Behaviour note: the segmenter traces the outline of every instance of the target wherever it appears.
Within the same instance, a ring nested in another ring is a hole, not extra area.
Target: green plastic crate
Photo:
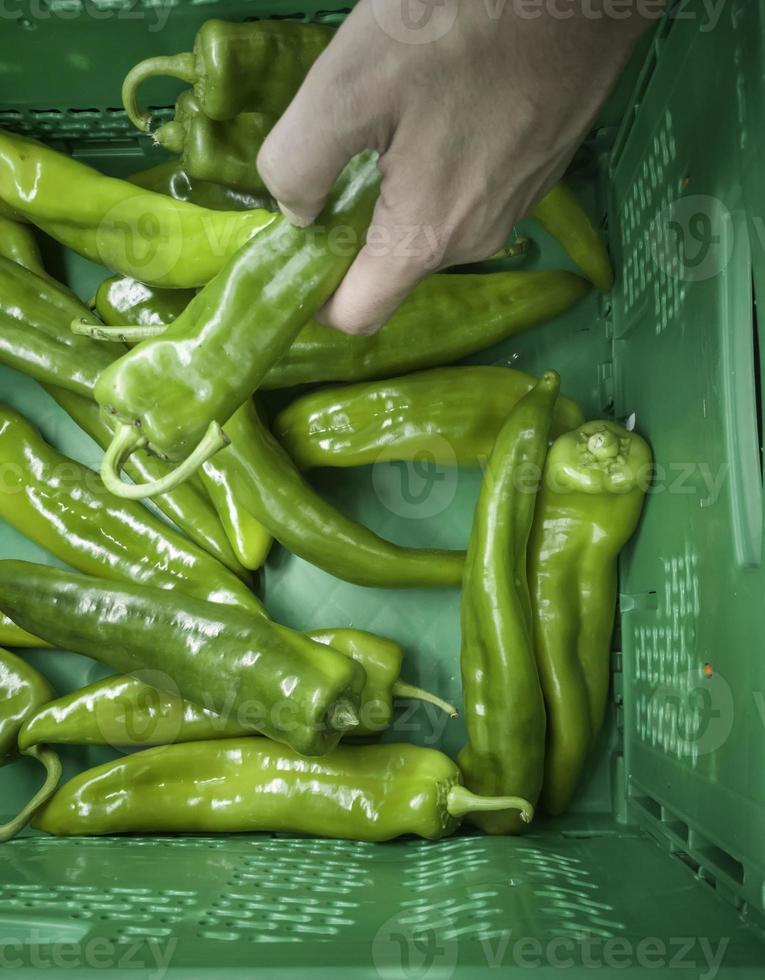
[[[765,0],[730,0],[719,7],[684,1],[642,47],[606,108],[572,183],[606,233],[620,274],[612,297],[590,297],[567,316],[482,354],[475,362],[559,369],[565,389],[593,415],[635,416],[661,467],[638,534],[623,557],[609,721],[571,815],[535,826],[523,839],[492,839],[465,834],[439,844],[414,841],[372,845],[260,835],[228,838],[54,839],[32,834],[0,847],[0,968],[12,976],[132,972],[135,977],[333,977],[426,980],[499,976],[535,965],[543,976],[601,974],[713,977],[761,976],[765,967],[765,707],[762,416],[755,299],[765,286]],[[127,174],[159,159],[147,140],[136,138],[119,105],[119,86],[126,70],[143,55],[184,50],[207,17],[301,16],[337,20],[344,12],[325,2],[178,2],[171,6],[139,0],[21,0],[0,12],[0,124],[48,140],[113,174]],[[393,593],[353,588],[276,549],[265,572],[266,600],[277,619],[300,628],[351,624],[395,637],[408,649],[405,677],[459,702],[459,597],[457,591]],[[457,546],[465,544],[480,477],[469,471],[422,472],[388,465],[355,471],[318,472],[317,485],[340,506],[390,538],[411,544]],[[95,466],[101,453],[32,381],[0,368],[0,397],[30,416],[60,449]],[[464,729],[421,708],[400,713],[391,738],[436,745],[453,754],[463,742]],[[102,676],[103,668],[72,653],[27,652],[62,693]],[[86,297],[105,274],[103,269],[45,242],[48,267]],[[3,811],[10,813],[37,785],[39,771],[18,763],[0,772]],[[0,524],[0,555],[44,561],[51,557]],[[530,223],[539,265],[571,267],[556,244]],[[116,754],[93,748],[63,752],[68,774]],[[156,81],[146,93],[158,110],[169,107],[180,86]]]

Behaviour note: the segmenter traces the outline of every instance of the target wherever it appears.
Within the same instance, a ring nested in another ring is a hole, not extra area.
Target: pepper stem
[[[619,441],[616,435],[609,429],[604,429],[589,436],[587,443],[587,450],[598,460],[613,459],[619,454]]]
[[[186,135],[186,127],[181,123],[176,120],[163,124],[154,132],[153,137],[155,143],[172,153],[183,155]]]
[[[116,496],[125,499],[139,499],[166,493],[183,483],[213,455],[230,443],[228,437],[217,422],[213,421],[209,426],[203,438],[190,455],[174,469],[161,478],[154,481],[141,484],[127,484],[121,480],[120,473],[126,460],[133,451],[146,445],[147,439],[133,426],[122,424],[116,428],[114,436],[104,457],[101,468],[101,477],[107,489]]]
[[[462,785],[453,785],[449,791],[447,797],[447,810],[454,817],[461,817],[468,813],[481,811],[486,812],[513,809],[519,810],[521,819],[524,823],[530,823],[534,816],[534,807],[530,802],[522,798],[513,796],[503,797],[487,797],[474,794]]]
[[[399,680],[395,682],[392,689],[393,698],[404,698],[420,700],[437,706],[451,718],[457,717],[459,713],[456,707],[435,695],[422,689]]]
[[[170,56],[159,56],[146,59],[133,67],[125,77],[122,88],[122,100],[128,116],[138,129],[148,133],[150,128],[151,114],[140,110],[137,99],[137,90],[145,80],[158,76],[171,76],[193,85],[197,80],[196,58],[192,51]]]
[[[82,318],[76,318],[71,322],[70,327],[71,332],[77,335],[86,336],[97,340],[113,342],[120,342],[128,344],[135,343],[162,335],[169,328],[164,324],[131,325],[115,327],[105,326],[99,323],[92,323]]]
[[[0,842],[7,842],[22,830],[40,807],[48,801],[55,791],[61,778],[62,768],[58,755],[48,748],[37,746],[32,746],[22,754],[34,758],[42,764],[46,771],[46,777],[42,787],[32,798],[14,819],[0,826]]]
[[[343,700],[335,703],[328,714],[328,724],[331,729],[342,732],[357,727],[360,723],[358,716],[352,704],[349,701]]]

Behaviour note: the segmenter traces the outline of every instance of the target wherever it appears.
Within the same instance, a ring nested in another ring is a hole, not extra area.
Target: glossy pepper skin
[[[36,141],[0,130],[0,201],[10,216],[32,223],[75,252],[120,273],[153,285],[181,288],[200,287],[213,278],[242,245],[277,220],[274,214],[264,210],[216,212],[148,191],[126,181],[107,176]]]
[[[406,548],[383,539],[366,527],[345,516],[313,490],[272,435],[252,403],[247,403],[226,423],[233,443],[219,454],[226,457],[233,490],[239,500],[274,536],[289,551],[335,576],[358,585],[388,588],[445,587],[460,585],[462,578],[465,552]],[[236,451],[237,447],[247,447],[247,453]]]
[[[249,245],[244,247],[192,302],[163,335],[144,341],[104,371],[96,386],[96,398],[106,413],[121,424],[111,457],[108,452],[101,473],[112,492],[126,493],[110,473],[119,470],[121,461],[135,446],[145,445],[171,459],[187,459],[189,469],[207,434],[228,420],[259,386],[268,369],[284,354],[305,322],[333,293],[362,244],[377,195],[380,177],[375,154],[360,154],[346,168],[316,226],[305,229],[294,228],[281,215]],[[342,233],[346,247],[336,248],[336,233]]]
[[[348,467],[373,464],[384,460],[411,460],[424,456],[439,464],[472,467],[484,465],[511,408],[536,384],[537,378],[514,369],[486,366],[464,366],[433,369],[383,381],[320,389],[297,399],[279,413],[272,427],[275,435],[299,467],[327,466]],[[585,420],[578,404],[561,396],[556,402],[551,432],[553,437],[579,426]]]
[[[0,614],[0,646],[6,647],[9,646],[21,648],[29,647],[36,648],[49,646],[45,642],[21,629],[17,626],[4,614]]]
[[[557,239],[569,256],[596,287],[604,292],[610,290],[614,282],[613,270],[604,244],[571,189],[565,183],[557,183],[534,209],[533,215],[553,237]]]
[[[514,807],[530,821],[534,808],[521,799],[488,800],[466,792],[455,764],[439,751],[407,744],[340,746],[323,759],[308,759],[260,737],[166,746],[146,750],[81,773],[63,786],[46,807],[37,814],[32,825],[51,834],[64,835],[169,832],[220,833],[270,831],[379,842],[411,833],[434,841],[455,832],[464,814],[477,807]]]
[[[0,648],[0,766],[4,766],[19,756],[17,738],[23,723],[43,705],[54,697],[53,691],[45,678],[20,658],[9,651]],[[61,765],[57,755],[48,748],[40,744],[22,749],[23,754],[34,758],[43,765],[46,773],[44,784],[16,817],[0,826],[0,843],[9,840],[26,825],[34,812],[49,799],[56,789],[61,776]]]
[[[514,406],[497,438],[484,477],[475,513],[467,560],[461,610],[461,668],[468,742],[457,758],[467,786],[475,792],[489,795],[519,794],[535,803],[542,787],[545,741],[545,711],[532,643],[530,598],[526,572],[527,546],[559,383],[558,375],[550,371]],[[475,813],[470,819],[488,834],[516,834],[523,828],[516,814],[509,813]]]
[[[0,562],[0,608],[15,622],[57,646],[90,656],[122,673],[153,669],[157,685],[222,714],[235,712],[248,728],[290,745],[304,755],[322,755],[334,747],[344,732],[358,725],[357,709],[366,677],[360,664],[329,648],[319,648],[306,636],[240,609],[200,600],[185,594],[129,584],[119,584],[30,563],[9,560]]]
[[[239,191],[216,182],[199,180],[191,177],[178,160],[171,160],[134,174],[128,178],[131,183],[157,193],[163,194],[176,200],[191,203],[207,209],[221,211],[278,210],[276,203],[270,195],[255,194]]]
[[[230,571],[137,502],[119,500],[108,493],[95,473],[58,452],[19,414],[0,403],[0,461],[3,465],[4,478],[0,487],[0,516],[28,537],[77,570],[119,581],[152,585],[162,589],[177,589],[206,600],[240,607],[261,616],[264,609],[252,591]]]
[[[227,121],[216,121],[205,115],[193,91],[188,90],[180,95],[177,101],[174,121],[160,126],[153,134],[154,141],[170,152],[179,155],[184,169],[193,179],[216,182],[226,186],[252,193],[269,194],[256,169],[255,162],[260,148],[277,117],[258,112],[243,113]]]
[[[137,748],[163,744],[234,737],[248,734],[247,725],[237,716],[223,716],[152,685],[150,670],[143,678],[127,675],[109,677],[44,705],[26,721],[19,735],[19,744],[22,749],[41,743],[94,744]],[[387,728],[392,718],[394,697],[433,697],[399,681],[403,649],[392,641],[353,629],[307,632],[316,643],[314,654],[318,654],[321,644],[354,659],[364,668],[366,679],[360,698],[359,725],[351,730],[354,737],[377,734]],[[453,715],[456,709],[446,706]]]
[[[155,503],[189,493],[203,496],[215,508],[215,526],[224,530],[228,554],[233,558],[234,564],[252,570],[261,567],[267,558],[273,539],[269,533],[240,502],[231,487],[227,460],[231,454],[219,453],[204,464],[199,473],[179,485],[169,494],[154,497]],[[111,327],[119,327],[131,322],[143,325],[172,322],[189,301],[188,291],[155,289],[125,278],[115,277],[102,283],[96,293],[96,308],[104,323]],[[132,455],[126,467],[128,473],[143,460],[150,460],[154,471],[141,474],[139,481],[149,482],[164,475],[167,465],[146,453],[139,452]],[[113,435],[93,402],[89,404],[88,409],[95,413],[100,431],[97,441],[106,449]],[[88,421],[94,422],[89,413]]]
[[[5,258],[0,257],[0,361],[44,383],[53,381],[79,394],[92,397],[92,392],[100,374],[120,353],[120,349],[103,344],[96,344],[88,338],[72,335],[67,325],[75,317],[90,318],[90,311],[72,294],[62,286],[40,276]]]
[[[484,274],[441,274],[431,276],[419,284],[378,333],[371,336],[348,336],[330,327],[312,321],[304,327],[284,357],[271,368],[263,382],[263,388],[278,388],[319,381],[356,381],[389,377],[408,372],[449,364],[556,317],[572,307],[591,289],[585,280],[566,271],[511,272]]]
[[[22,223],[0,214],[0,256],[24,267],[43,277],[47,277],[42,261],[38,244],[33,231],[27,224]]]
[[[649,447],[639,435],[609,421],[594,421],[556,439],[548,455],[528,550],[528,568],[533,614],[533,629],[539,674],[547,708],[548,728],[542,804],[551,815],[564,812],[573,796],[588,755],[603,722],[609,685],[610,649],[616,607],[618,554],[636,529],[652,470],[652,457]]]
[[[123,103],[129,117],[138,128],[148,132],[151,115],[141,112],[137,103],[137,89],[147,79],[158,76],[178,78],[192,85],[202,111],[213,120],[229,120],[242,111],[255,110],[279,117],[294,96],[313,63],[326,47],[334,34],[334,29],[325,25],[284,20],[261,20],[243,23],[230,23],[219,20],[208,20],[198,30],[192,52],[146,59],[134,67],[125,78],[122,90]]]
[[[87,317],[89,310],[61,285],[0,259],[0,362],[31,376],[43,384],[54,398],[91,437],[104,448],[111,441],[111,433],[103,420],[93,399],[93,389],[100,372],[125,349],[118,345],[104,344],[72,334],[69,328],[72,316]],[[243,574],[214,509],[198,483],[190,481],[170,492],[154,498],[154,504],[195,542],[238,574]],[[144,452],[133,454],[126,468],[129,475],[136,480],[157,480],[168,472],[168,465]],[[12,639],[5,638],[5,645],[20,645]]]

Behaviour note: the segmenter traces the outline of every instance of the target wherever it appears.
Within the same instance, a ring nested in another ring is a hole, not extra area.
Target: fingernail
[[[277,200],[277,204],[281,212],[291,225],[301,228],[304,228],[311,224],[314,219],[311,217],[308,218],[298,215],[286,206]]]

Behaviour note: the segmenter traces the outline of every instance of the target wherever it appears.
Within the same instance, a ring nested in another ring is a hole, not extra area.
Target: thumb
[[[257,158],[257,170],[271,195],[276,199],[283,214],[292,223],[301,227],[311,224],[321,211],[338,177],[350,159],[367,147],[366,133],[353,114],[349,95],[342,92],[337,82],[330,46],[315,63],[295,97],[263,143]]]

